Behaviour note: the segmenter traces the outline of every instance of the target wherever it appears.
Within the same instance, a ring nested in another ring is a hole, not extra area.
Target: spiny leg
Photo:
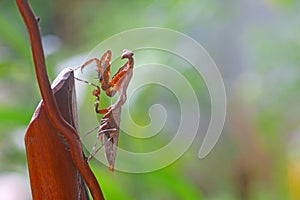
[[[89,60],[88,60],[83,64],[80,66],[81,72],[83,69],[84,68],[91,63],[95,61],[98,68],[101,67],[101,63],[99,59],[97,58],[93,58]]]
[[[126,79],[127,74],[132,70],[134,63],[133,57],[131,56],[135,55],[130,51],[126,49],[124,49],[122,54],[121,59],[127,58],[128,60],[123,66],[119,68],[118,72],[113,76],[111,81],[109,83],[105,83],[105,85],[108,87],[102,87],[103,90],[105,90],[107,96],[111,97],[115,95],[115,94],[119,89],[120,85],[122,85],[122,82],[127,81]],[[128,81],[129,83],[129,80]]]
[[[83,82],[94,87],[95,87],[100,90],[99,86],[93,83],[79,78],[75,77],[73,78],[79,81]]]
[[[110,87],[109,83],[110,75],[110,69],[112,53],[109,49],[108,51],[105,52],[105,53],[102,57],[100,61],[101,66],[102,70],[102,75],[101,80],[99,79],[101,83],[101,87],[104,91],[105,90]]]
[[[87,163],[88,162],[90,161],[93,156],[94,158],[95,153],[92,153],[95,151],[96,147],[96,146],[98,143],[100,139],[100,136],[97,136],[96,141],[93,146],[90,152],[90,154],[87,159]],[[102,144],[101,147],[103,146]]]
[[[100,125],[97,126],[91,130],[90,130],[81,137],[80,138],[81,140],[88,135],[93,132],[100,127],[98,126]]]
[[[96,141],[93,146],[90,152],[90,154],[87,160],[88,163],[96,154],[105,144],[102,144],[97,150],[96,148],[97,144],[98,144],[101,137],[105,137],[102,135],[106,133],[105,132],[115,131],[118,129],[113,128],[109,129],[108,129],[100,131],[97,137]],[[107,142],[109,142],[112,138],[113,137],[110,137]]]
[[[91,59],[87,61],[81,66],[80,67],[81,71],[88,65],[93,62],[95,61],[97,66],[98,78],[101,83],[107,81],[107,79],[109,79],[110,72],[110,68],[111,56],[112,54],[110,50],[107,50],[100,59],[94,58]]]

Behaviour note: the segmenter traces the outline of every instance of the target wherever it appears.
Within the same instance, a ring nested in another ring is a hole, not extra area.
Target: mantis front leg
[[[107,95],[107,96],[111,97],[114,96],[117,91],[123,91],[124,86],[125,84],[125,96],[123,94],[123,100],[125,98],[126,101],[126,90],[129,82],[132,76],[132,71],[134,63],[133,57],[133,52],[130,51],[126,49],[124,49],[122,54],[121,59],[127,58],[128,60],[118,71],[112,78],[112,79],[109,83],[105,83],[103,84],[107,87],[101,88],[104,89]],[[121,96],[121,93],[124,93],[124,92],[120,92],[120,94]],[[108,80],[107,78],[106,81]]]
[[[84,64],[80,66],[81,71],[87,66],[91,63],[94,62],[96,63],[98,75],[98,78],[101,84],[102,89],[108,87],[107,84],[109,82],[110,74],[110,67],[112,52],[109,50],[107,50],[100,59],[96,58],[93,58],[85,62]]]

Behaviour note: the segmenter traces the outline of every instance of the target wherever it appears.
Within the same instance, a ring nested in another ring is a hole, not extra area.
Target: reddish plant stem
[[[72,159],[75,165],[79,171],[81,175],[85,181],[92,195],[94,200],[100,200],[104,199],[101,189],[94,175],[86,162],[84,157],[80,140],[78,135],[75,129],[68,123],[64,120],[59,111],[53,94],[51,88],[49,80],[46,69],[44,53],[42,47],[41,39],[36,17],[34,15],[29,5],[27,0],[16,0],[17,5],[25,23],[30,39],[30,43],[33,57],[37,80],[39,85],[40,90],[44,105],[50,121],[53,125],[66,139],[70,147],[70,151]]]

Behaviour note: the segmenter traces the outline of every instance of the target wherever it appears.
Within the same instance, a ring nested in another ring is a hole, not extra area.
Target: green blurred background
[[[300,3],[295,0],[267,0],[257,1],[245,0],[211,1],[207,0],[123,1],[118,0],[110,1],[102,0],[81,1],[77,0],[47,1],[30,0],[35,13],[41,18],[40,25],[46,51],[47,67],[51,81],[55,78],[58,72],[57,67],[87,53],[99,43],[114,34],[133,28],[152,26],[168,28],[183,32],[204,46],[218,66],[224,81],[228,99],[227,116],[223,132],[215,148],[205,159],[200,160],[197,155],[203,136],[199,133],[194,142],[181,158],[169,166],[157,171],[143,174],[134,174],[119,172],[112,173],[104,166],[93,160],[92,166],[108,199],[199,199],[212,200],[253,199],[258,200],[273,199],[300,199],[300,131],[299,126],[300,112],[298,87],[300,86],[300,37]],[[26,29],[14,2],[10,0],[1,0],[0,5],[0,166],[0,200],[10,199],[6,195],[14,195],[16,199],[30,199],[27,167],[23,140],[26,128],[41,97],[36,82]],[[175,97],[162,88],[146,87],[141,90],[134,103],[130,103],[134,120],[141,125],[149,123],[148,110],[151,104],[160,103],[167,106],[173,116],[180,115]],[[201,108],[201,129],[206,130],[210,113],[210,102],[206,87],[201,77],[195,77],[192,69],[184,71],[184,76],[188,78],[195,90],[199,91],[198,97]],[[120,146],[132,150],[143,151],[157,149],[170,140],[171,134],[165,134],[152,142],[132,140],[124,134],[120,136]],[[93,98],[88,95],[92,88],[84,96],[84,106],[80,110],[80,114],[92,105]],[[162,132],[166,133],[174,131],[172,120],[180,120],[174,117],[166,123],[166,127]],[[81,124],[81,130],[91,129],[90,125]],[[161,99],[162,93],[168,97]]]

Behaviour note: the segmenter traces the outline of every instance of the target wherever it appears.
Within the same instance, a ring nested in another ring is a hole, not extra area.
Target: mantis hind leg
[[[96,150],[96,147],[99,142],[99,141],[103,135],[104,134],[107,132],[114,131],[118,130],[114,128],[110,128],[112,129],[108,129],[100,131],[98,134],[96,141],[93,146],[90,152],[90,154],[87,160],[88,163],[96,154],[105,144],[103,144],[98,148]],[[108,142],[113,138],[111,137],[106,141]]]

